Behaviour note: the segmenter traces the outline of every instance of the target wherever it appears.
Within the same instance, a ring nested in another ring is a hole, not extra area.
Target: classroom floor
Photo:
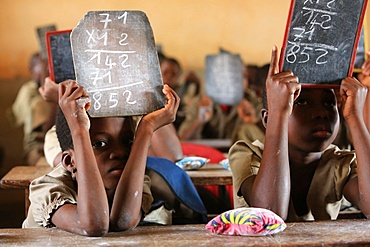
[[[0,189],[0,228],[20,228],[25,217],[25,212],[24,208],[25,202],[24,191],[22,190],[4,189]]]

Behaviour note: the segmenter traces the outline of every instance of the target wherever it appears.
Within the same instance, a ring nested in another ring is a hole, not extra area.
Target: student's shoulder
[[[355,151],[353,150],[345,149],[341,149],[337,146],[333,144],[331,144],[324,152],[322,156],[322,160],[326,161],[333,160],[348,160],[349,162],[353,161],[356,157]]]
[[[36,82],[32,80],[25,82],[20,88],[18,92],[21,93],[33,93],[37,91],[38,91],[38,87],[37,82]]]
[[[238,140],[240,141],[237,141],[230,147],[229,154],[230,155],[237,152],[252,152],[256,154],[258,156],[262,157],[263,149],[264,149],[264,145],[261,141],[257,140],[251,142],[243,140]]]
[[[30,189],[37,188],[43,186],[49,186],[54,187],[63,186],[73,187],[73,180],[70,174],[62,165],[63,164],[60,164],[54,168],[48,173],[43,176],[40,177],[35,179],[31,182]]]

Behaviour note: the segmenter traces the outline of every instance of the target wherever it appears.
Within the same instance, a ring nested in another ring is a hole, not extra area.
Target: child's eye
[[[308,101],[304,99],[298,99],[293,103],[296,105],[307,105],[308,103]]]
[[[324,105],[327,106],[332,107],[336,106],[336,102],[331,100],[327,100],[329,101],[325,101]]]
[[[104,141],[94,141],[92,144],[93,148],[102,148],[106,146],[108,144]]]

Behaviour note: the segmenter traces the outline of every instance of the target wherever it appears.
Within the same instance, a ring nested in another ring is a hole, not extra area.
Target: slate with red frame
[[[75,80],[75,73],[71,45],[70,38],[70,34],[72,30],[63,30],[59,31],[51,31],[46,33],[46,41],[48,57],[48,62],[50,75],[51,79],[57,83],[59,83],[65,80],[70,79]]]
[[[303,87],[326,87],[331,88],[339,87],[341,80],[348,76],[352,76],[355,58],[368,0],[345,0],[339,3],[335,1],[297,0],[292,0],[289,13],[282,47],[280,57],[280,71],[286,71],[291,70],[294,74],[298,76]],[[316,19],[320,14],[323,21],[321,24],[322,29],[313,34],[310,40],[303,40],[304,35],[310,34],[311,29],[307,31],[304,26],[296,24],[302,24],[302,19],[307,18],[308,14],[311,19],[307,19],[306,23],[315,27],[320,24]],[[315,62],[310,61],[312,51],[317,52]],[[319,43],[320,39],[329,39],[331,43]],[[311,40],[320,31],[321,31],[319,40]],[[332,24],[334,27],[331,33],[327,24]],[[328,54],[331,56],[328,60],[322,59]],[[335,6],[334,4],[338,4],[335,11],[329,8]],[[327,7],[319,9],[324,6],[314,5],[318,3]],[[312,5],[312,8],[305,6],[307,3]],[[333,16],[332,23],[327,23]],[[350,43],[345,39],[351,39]],[[303,14],[305,17],[301,18]],[[294,35],[293,29],[296,33]]]

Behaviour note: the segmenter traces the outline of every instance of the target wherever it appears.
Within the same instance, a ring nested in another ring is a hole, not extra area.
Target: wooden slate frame
[[[57,83],[59,83],[65,80],[70,79],[75,80],[74,66],[73,61],[72,54],[72,50],[70,44],[70,39],[68,43],[64,41],[63,42],[60,47],[53,46],[51,39],[54,37],[64,37],[66,35],[70,36],[71,30],[70,28],[69,30],[51,31],[46,33],[46,41],[50,78]]]
[[[354,64],[354,68],[353,72],[356,73],[360,73],[362,72],[362,68],[361,68],[363,61],[364,63],[367,58],[367,54],[366,53],[368,50],[368,34],[367,27],[368,29],[366,18],[364,18],[363,26],[360,37],[355,60]],[[356,64],[357,56],[360,56],[360,58],[359,58],[361,62],[360,64]]]
[[[336,35],[331,38],[331,42],[340,40],[337,46],[334,44],[314,42],[304,40],[306,34],[311,32],[311,40],[317,33],[312,34],[316,29],[307,31],[304,26],[295,26],[296,23],[303,22],[299,15],[304,11],[302,10],[321,13],[323,18],[324,15],[334,16],[338,19],[343,17],[343,10],[349,6],[346,1],[339,13],[325,9],[305,8],[304,3],[313,4],[319,0],[292,0],[291,3],[282,47],[280,55],[280,71],[286,71],[290,70],[299,77],[300,81],[304,87],[326,87],[331,88],[339,86],[342,79],[348,76],[352,76],[355,57],[367,4],[367,0],[348,0],[347,1],[353,4],[351,7],[357,9],[360,13],[355,18],[357,21],[355,30],[353,27],[353,23],[346,26],[343,23],[339,24],[334,21],[334,29],[337,25],[337,31],[339,30],[348,37],[352,39],[349,46],[347,40],[342,40]],[[310,54],[305,49],[309,51],[318,51],[322,53],[316,53],[315,65],[311,60]],[[328,32],[324,32],[320,29],[322,37],[329,39]],[[328,1],[325,3],[327,7],[336,2],[334,0]],[[316,20],[316,16],[312,19],[310,25],[317,24]],[[316,76],[319,71],[322,75],[321,78]],[[354,33],[351,37],[348,30]],[[348,22],[348,17],[342,22]],[[330,59],[326,60],[327,53]],[[301,43],[301,39],[307,43]],[[348,51],[347,47],[350,47],[350,51]],[[312,63],[307,65],[307,61]],[[357,5],[359,1],[362,3]],[[360,6],[359,10],[356,6]],[[297,54],[301,57],[297,58]],[[293,30],[296,32],[295,36]],[[290,59],[288,62],[285,60]],[[288,56],[294,56],[291,58]]]

